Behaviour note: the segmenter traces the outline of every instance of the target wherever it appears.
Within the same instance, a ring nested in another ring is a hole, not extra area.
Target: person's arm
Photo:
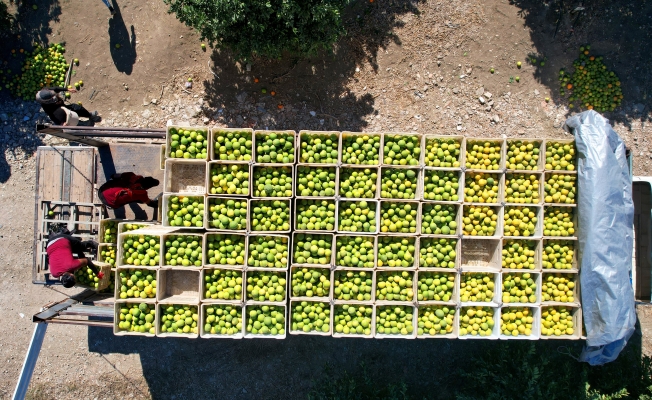
[[[78,91],[75,89],[69,89],[65,87],[48,87],[45,89],[48,89],[53,91],[56,93],[58,93],[68,91],[72,93],[74,93]]]

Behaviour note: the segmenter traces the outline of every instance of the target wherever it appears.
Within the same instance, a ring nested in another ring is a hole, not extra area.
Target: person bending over
[[[104,205],[112,209],[119,208],[130,203],[137,203],[146,204],[151,207],[157,207],[158,203],[158,198],[152,199],[149,198],[147,190],[159,185],[159,181],[151,177],[143,177],[132,172],[126,172],[119,174],[115,174],[104,184],[98,190],[98,196]]]
[[[90,250],[96,249],[98,244],[93,241],[83,241],[66,233],[55,233],[48,241],[46,248],[50,273],[54,278],[58,278],[66,288],[73,287],[76,283],[74,272],[88,266],[99,278],[103,278],[103,274],[98,267],[94,265],[90,259],[85,257],[84,252]]]

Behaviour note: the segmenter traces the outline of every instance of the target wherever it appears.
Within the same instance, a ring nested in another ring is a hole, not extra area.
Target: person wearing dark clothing
[[[151,177],[143,177],[130,172],[126,172],[121,174],[115,174],[104,184],[98,190],[98,196],[104,205],[113,209],[118,208],[133,202],[146,204],[151,207],[155,207],[159,204],[157,199],[150,200],[147,191],[149,189],[159,185],[159,181]]]
[[[55,278],[59,278],[65,288],[69,288],[75,285],[76,281],[74,275],[75,271],[88,266],[99,278],[103,278],[103,274],[98,267],[94,265],[90,259],[86,258],[84,252],[88,250],[97,250],[97,243],[93,241],[82,241],[78,238],[69,235],[66,231],[52,235],[48,241],[46,247],[50,274]]]
[[[102,0],[104,4],[108,7],[110,12],[112,16],[116,14],[116,12],[115,10],[109,2],[108,0]]]
[[[76,92],[76,89],[67,89],[63,87],[51,87],[42,89],[36,94],[36,99],[41,105],[44,111],[50,118],[55,125],[61,125],[74,126],[79,123],[78,117],[88,118],[93,123],[102,120],[96,111],[90,112],[80,105],[76,104],[65,104],[63,95],[59,94],[67,91]]]

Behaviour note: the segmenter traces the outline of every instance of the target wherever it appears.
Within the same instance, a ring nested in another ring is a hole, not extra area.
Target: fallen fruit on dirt
[[[297,196],[309,197],[330,197],[335,196],[336,180],[336,167],[320,167],[298,166],[297,169]]]
[[[382,236],[378,238],[378,246],[377,263],[379,268],[383,267],[398,268],[410,268],[414,266],[416,246],[415,247],[416,239],[414,238],[391,236]]]
[[[287,268],[289,256],[289,238],[284,236],[257,236],[253,235],[249,237],[249,250],[248,267],[274,268]]]
[[[556,336],[573,335],[576,328],[574,324],[571,307],[559,306],[551,306],[549,307],[542,307],[541,314],[541,334],[545,336]]]
[[[341,197],[346,198],[375,198],[377,194],[377,186],[378,168],[341,168],[340,173],[339,192]]]
[[[302,268],[292,268],[291,287],[293,297],[329,297],[330,293],[330,269],[316,268]]]
[[[533,310],[529,307],[507,307],[502,309],[500,326],[502,335],[511,336],[517,336],[521,335],[528,336],[532,335],[533,321],[534,323]]]
[[[226,230],[244,230],[247,226],[247,200],[238,200],[214,198],[209,198],[209,211],[210,227],[215,229]]]
[[[408,135],[386,134],[384,138],[384,142],[383,163],[391,165],[406,165],[415,166],[419,164],[421,151],[420,144],[420,138],[415,135]]]
[[[494,298],[495,288],[494,277],[495,279],[495,274],[491,273],[477,272],[467,272],[461,274],[460,289],[460,298],[462,302],[492,302]]]
[[[258,197],[292,197],[293,193],[292,171],[292,167],[276,167],[254,166],[253,171],[253,196]]]
[[[543,274],[542,295],[542,301],[550,301],[567,303],[571,303],[575,302],[575,296],[574,291],[578,275],[576,274],[551,273],[551,274]]]
[[[260,305],[258,306],[250,306],[246,307],[247,316],[246,317],[246,331],[251,334],[272,335],[285,335],[285,307],[281,306],[274,306]]]
[[[414,296],[413,284],[414,272],[408,271],[379,271],[376,276],[376,300],[381,301],[385,300],[390,301],[412,301]]]
[[[156,287],[157,283],[155,270],[137,269],[119,269],[120,299],[139,299],[156,298]]]
[[[215,159],[225,161],[250,161],[252,158],[253,145],[252,147],[252,133],[248,131],[218,131],[213,132],[214,138],[214,144],[213,142]]]
[[[247,284],[246,289],[247,299],[256,301],[281,302],[286,300],[286,272],[258,271],[247,271]]]
[[[435,336],[453,333],[455,313],[455,306],[437,305],[429,305],[427,306],[419,306],[417,310],[418,314],[417,329],[418,336],[425,335]]]
[[[33,52],[25,52],[25,62],[21,68],[22,73],[17,73],[8,83],[4,84],[5,88],[10,89],[15,96],[26,100],[34,100],[35,93],[45,87],[65,87],[65,76],[68,68],[68,64],[63,55],[65,49],[62,44],[54,43],[48,46],[35,45]],[[15,56],[15,50],[12,50],[13,55]],[[21,48],[20,53],[25,51]]]
[[[231,305],[214,304],[205,308],[205,319],[204,332],[208,334],[227,335],[236,335],[242,333],[242,307]]]
[[[339,305],[334,305],[334,327],[335,333],[349,335],[371,335],[371,320],[373,313],[373,308],[369,305],[349,305],[345,304]]]
[[[590,109],[594,109],[599,112],[614,111],[621,103],[623,98],[623,94],[620,81],[617,75],[613,71],[609,71],[603,61],[603,57],[590,56],[588,50],[580,51],[579,58],[573,62],[574,71],[571,77],[567,75],[563,69],[560,72],[559,78],[562,89],[567,82],[573,92],[569,98],[570,103],[576,102],[580,106]]]
[[[173,195],[168,198],[168,222],[169,226],[184,227],[198,227],[200,228],[204,226],[204,198],[197,196],[180,196]]]
[[[394,335],[402,335],[406,336],[410,335],[414,332],[413,319],[416,310],[414,307],[402,305],[398,305],[394,306],[378,306],[376,314],[376,330],[377,334]]]
[[[180,334],[198,334],[198,329],[199,318],[198,311],[198,307],[189,305],[160,305],[161,323],[160,329],[161,333]]]
[[[494,309],[490,307],[476,306],[472,307],[462,307],[460,311],[460,319],[459,336],[491,336],[495,324],[494,317]]]
[[[169,146],[170,146],[168,156],[170,158],[199,159],[208,159],[208,133],[201,129],[187,129],[171,127],[169,130],[170,139]]]
[[[372,277],[373,271],[368,271],[335,270],[333,288],[333,298],[336,300],[345,300],[368,301],[372,301],[372,288],[373,282]]]
[[[259,163],[286,163],[284,164],[294,163],[294,135],[290,133],[280,132],[271,132],[267,133],[256,133],[256,161]]]
[[[437,272],[427,272],[421,271],[418,273],[417,292],[417,301],[450,301],[453,295],[453,291],[455,286],[455,273]]]
[[[330,307],[329,303],[301,301],[303,302],[293,304],[291,319],[292,321],[292,331],[299,331],[307,333],[312,332],[330,333]]]
[[[455,268],[457,239],[447,238],[434,238],[420,237],[420,257],[419,268]]]
[[[210,265],[244,266],[245,250],[245,235],[216,234],[208,233],[206,235],[206,263]]]
[[[204,273],[204,299],[221,300],[241,300],[243,283],[242,271],[225,269],[206,269]]]
[[[330,265],[332,256],[332,250],[333,236],[329,235],[316,235],[300,233],[296,233],[294,239],[293,263],[300,264]]]
[[[154,304],[139,303],[119,303],[120,310],[119,315],[118,330],[120,331],[155,334],[156,315],[155,306]]]
[[[343,148],[341,158],[343,164],[352,164],[375,165],[379,165],[380,141],[380,135],[373,135],[361,134],[359,135],[346,135],[342,137]]]

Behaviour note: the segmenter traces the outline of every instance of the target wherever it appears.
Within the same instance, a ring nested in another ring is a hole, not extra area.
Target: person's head
[[[57,93],[52,90],[44,88],[37,92],[36,97],[36,101],[41,104],[53,104],[62,103],[63,101],[58,95]]]
[[[77,283],[74,276],[75,275],[69,272],[65,272],[60,278],[60,280],[65,288],[70,288],[72,287]]]

